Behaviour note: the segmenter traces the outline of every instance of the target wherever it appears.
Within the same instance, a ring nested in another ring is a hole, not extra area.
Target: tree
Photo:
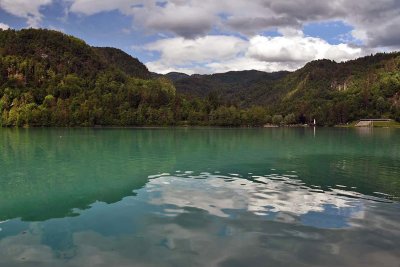
[[[275,125],[281,125],[283,121],[283,116],[281,115],[274,115],[272,118],[272,123]]]
[[[296,122],[296,117],[294,113],[289,113],[291,114],[286,115],[284,119],[284,123],[287,125],[295,124]]]
[[[261,107],[257,106],[250,108],[247,113],[249,124],[253,126],[263,126],[267,121],[267,114],[265,109]]]

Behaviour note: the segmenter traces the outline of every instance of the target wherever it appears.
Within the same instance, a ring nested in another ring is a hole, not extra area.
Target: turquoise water
[[[0,266],[268,266],[400,266],[400,129],[320,129],[309,129],[0,129]]]

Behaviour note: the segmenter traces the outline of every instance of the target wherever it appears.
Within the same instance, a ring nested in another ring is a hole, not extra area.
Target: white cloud
[[[380,1],[370,0],[351,1],[335,0],[330,1],[310,0],[283,0],[279,1],[269,0],[171,0],[167,1],[151,0],[56,0],[67,5],[70,12],[88,16],[94,14],[116,10],[133,19],[132,29],[140,29],[147,34],[155,33],[171,37],[151,43],[145,49],[158,52],[162,55],[159,60],[147,64],[150,69],[160,72],[177,71],[209,73],[213,71],[251,69],[267,70],[296,69],[308,61],[323,58],[333,59],[339,61],[351,59],[364,54],[367,48],[389,51],[400,47],[400,4],[399,0],[384,0]],[[57,1],[51,0],[0,0],[0,7],[9,13],[26,19],[29,26],[38,28],[43,18],[41,8]],[[309,22],[341,21],[353,27],[353,31],[341,35],[343,44],[333,45],[319,38],[303,36],[302,27]],[[268,37],[261,35],[267,30],[276,30],[284,36]],[[364,48],[354,47],[346,43],[364,44]],[[247,40],[222,34],[246,36]],[[122,32],[130,35],[130,29],[122,28]]]
[[[164,73],[172,71],[184,71],[189,73],[198,72],[207,72],[207,68],[202,67],[201,65],[211,63],[216,60],[220,61],[226,60],[230,60],[238,56],[246,50],[248,45],[246,41],[240,38],[231,36],[207,36],[190,40],[179,37],[162,39],[144,46],[146,50],[159,52],[161,56],[159,60],[155,62],[150,62],[146,65],[153,71]]]
[[[356,58],[362,54],[362,48],[353,48],[346,44],[332,45],[320,38],[310,37],[296,35],[294,36],[287,36],[271,37],[259,36],[253,37],[250,41],[250,45],[247,53],[248,57],[257,59],[261,61],[270,62],[305,62],[318,59],[330,59],[340,61]]]
[[[179,37],[159,40],[146,46],[145,49],[152,51],[160,51],[162,55],[162,60],[169,63],[182,64],[189,63],[193,61],[198,62],[208,62],[217,58],[221,60],[232,58],[237,56],[246,46],[246,41],[237,37],[229,36],[211,36],[213,35],[190,40]]]
[[[52,0],[0,0],[0,8],[13,15],[26,19],[29,27],[35,28],[39,27],[41,21],[43,17],[39,9],[44,6],[52,4]]]
[[[190,6],[177,5],[172,3],[163,8],[159,7],[154,9],[154,10],[149,17],[147,12],[142,13],[140,9],[135,14],[136,18],[143,23],[144,27],[159,31],[166,29],[171,32],[175,33],[180,36],[188,37],[192,38],[197,36],[206,34],[212,28],[214,20],[216,22],[216,16],[205,8],[193,8]]]
[[[296,182],[286,177],[276,176],[283,181],[272,180],[265,177],[254,177],[255,181],[262,182],[258,183],[243,179],[236,179],[228,183],[220,176],[217,178],[212,175],[206,175],[207,179],[203,180],[201,189],[190,186],[193,181],[171,176],[163,176],[149,181],[146,187],[151,189],[154,194],[149,202],[154,205],[161,205],[166,204],[180,208],[185,208],[190,207],[205,210],[210,214],[221,217],[229,217],[229,214],[225,213],[228,210],[246,210],[256,215],[266,215],[271,212],[288,213],[296,216],[300,216],[312,212],[324,212],[326,205],[331,205],[340,210],[349,210],[350,217],[355,217],[362,218],[364,215],[362,202],[356,203],[351,199],[347,199],[339,197],[334,193],[322,193],[311,192],[306,189],[299,189],[297,185],[289,184],[285,182],[289,181],[293,183]],[[273,192],[286,192],[283,194],[273,194]],[[180,194],[183,190],[187,194]],[[354,194],[358,194],[349,192],[349,195]]]
[[[125,11],[129,11],[130,7],[136,4],[139,4],[143,1],[127,0],[112,0],[114,1],[106,0],[96,0],[95,3],[91,0],[71,0],[72,3],[69,11],[79,13],[86,15],[92,15],[97,13],[115,10],[120,10],[123,14]]]
[[[218,16],[210,8],[210,6],[204,5],[198,1],[193,1],[189,3],[184,0],[175,0],[169,1],[164,5],[160,4],[160,1],[152,0],[116,0],[112,1],[106,0],[97,0],[95,6],[92,0],[71,0],[70,11],[86,15],[91,15],[102,12],[117,10],[123,14],[134,18],[135,23],[135,27],[139,26],[143,27],[147,30],[166,32],[171,32],[180,36],[191,37],[195,37],[206,33],[213,27],[213,23],[218,20]]]
[[[193,65],[189,66],[179,66],[166,64],[162,62],[158,61],[153,61],[155,62],[150,62],[146,63],[147,68],[151,71],[156,73],[165,74],[172,72],[179,72],[189,74],[189,75],[194,74],[204,74],[209,73],[209,68],[206,66]]]
[[[343,61],[356,58],[363,55],[363,49],[345,44],[332,45],[319,38],[302,36],[302,32],[286,36],[270,37],[258,35],[251,38],[247,41],[237,37],[227,36],[207,36],[193,40],[187,40],[180,37],[160,40],[146,46],[145,49],[153,51],[157,51],[162,55],[158,61],[147,63],[149,69],[156,72],[165,73],[172,71],[178,71],[188,73],[203,73],[224,72],[234,70],[236,71],[254,69],[264,71],[294,70],[301,67],[309,61],[320,59],[329,59],[337,61]]]
[[[179,36],[190,38],[208,35],[210,30],[217,28],[223,31],[230,30],[243,33],[252,36],[266,30],[278,29],[281,33],[298,32],[304,24],[317,21],[342,20],[355,27],[353,31],[353,36],[373,46],[387,46],[400,45],[399,34],[400,28],[395,26],[400,23],[400,2],[395,0],[383,0],[378,3],[372,0],[356,1],[350,1],[334,0],[329,2],[313,0],[287,0],[278,2],[270,0],[255,0],[251,1],[241,0],[171,0],[163,4],[155,0],[96,0],[96,3],[92,0],[62,0],[69,4],[69,11],[86,15],[91,15],[102,12],[117,10],[123,14],[133,18],[135,27],[141,27],[145,30],[152,30],[158,32],[171,32]],[[42,7],[52,4],[54,0],[0,0],[0,7],[13,15],[26,18],[29,26],[38,27],[43,17],[40,11]]]
[[[6,30],[10,28],[9,25],[2,23],[0,23],[0,29],[5,30]]]
[[[92,0],[67,0],[72,2],[70,11],[90,15],[105,11],[118,10],[123,14],[130,16],[134,19],[134,25],[143,27],[147,31],[152,30],[164,32],[170,32],[188,38],[192,38],[207,35],[214,29],[225,31],[239,32],[248,36],[259,34],[265,30],[286,29],[286,31],[301,29],[303,25],[313,22],[322,22],[340,20],[345,22],[354,27],[355,36],[369,46],[400,46],[400,27],[398,27],[400,18],[400,0],[384,0],[380,1],[370,0],[351,1],[335,0],[330,1],[310,0],[251,0],[171,0],[163,4],[155,0],[97,0],[95,5]]]
[[[222,73],[230,71],[256,70],[268,72],[274,72],[278,71],[283,70],[293,71],[301,67],[305,63],[283,62],[268,62],[257,60],[253,58],[245,57],[241,57],[226,61],[217,61],[206,65],[207,71],[203,73]]]

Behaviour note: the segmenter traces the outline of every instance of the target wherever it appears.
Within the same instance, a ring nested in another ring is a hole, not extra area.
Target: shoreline
[[[317,128],[334,128],[357,129],[382,128],[383,129],[400,129],[400,122],[398,125],[382,126],[361,127],[357,127],[354,125],[345,125],[323,126],[295,125],[290,125],[278,126],[274,125],[262,126],[227,126],[205,125],[190,125],[184,126],[180,125],[158,126],[160,125],[148,126],[33,126],[11,127],[0,127],[0,129],[269,129],[296,128],[300,129],[301,128],[305,129],[310,128],[310,129]]]

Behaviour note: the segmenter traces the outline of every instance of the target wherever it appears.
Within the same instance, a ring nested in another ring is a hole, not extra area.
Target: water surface
[[[0,129],[0,266],[343,266],[400,266],[400,130],[391,129],[126,129]]]

